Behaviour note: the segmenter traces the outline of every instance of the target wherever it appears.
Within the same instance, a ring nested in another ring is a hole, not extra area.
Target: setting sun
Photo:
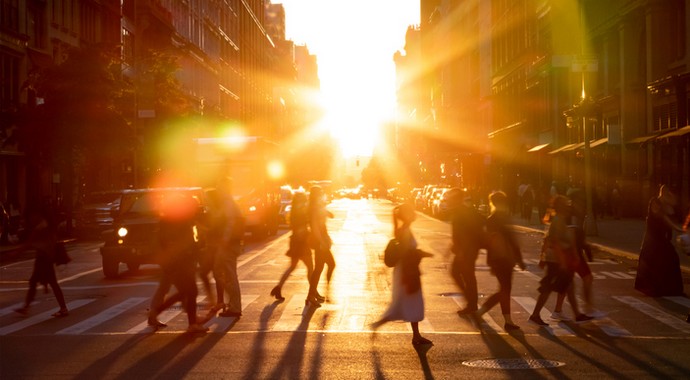
[[[380,125],[394,117],[396,100],[394,53],[404,48],[405,34],[408,26],[419,23],[419,2],[407,0],[401,1],[390,0],[373,2],[364,0],[344,2],[329,0],[314,2],[294,0],[282,0],[286,13],[287,37],[299,44],[306,44],[312,54],[317,56],[321,86],[321,104],[324,109],[324,117],[319,123],[319,127],[327,129],[338,142],[341,152],[345,157],[370,156],[379,138]]]

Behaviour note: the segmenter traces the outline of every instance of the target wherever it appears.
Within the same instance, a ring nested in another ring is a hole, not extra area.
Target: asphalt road
[[[209,334],[186,334],[186,317],[178,305],[161,316],[169,326],[154,333],[145,323],[149,298],[157,285],[158,267],[148,266],[114,281],[102,278],[97,243],[80,243],[69,246],[74,261],[57,272],[72,313],[63,319],[49,317],[58,308],[52,295],[40,291],[28,317],[21,317],[11,311],[22,303],[33,262],[20,261],[0,266],[0,377],[4,379],[43,378],[123,379],[136,378],[273,379],[358,379],[553,378],[686,378],[690,370],[690,324],[684,320],[690,306],[689,298],[648,298],[633,290],[635,262],[599,252],[592,266],[595,277],[595,304],[600,318],[584,324],[551,321],[547,329],[526,323],[537,296],[536,285],[542,273],[537,264],[540,235],[531,231],[518,233],[528,267],[526,271],[515,270],[512,302],[513,319],[523,329],[509,334],[502,330],[503,320],[498,306],[485,315],[481,324],[455,314],[465,300],[448,275],[449,225],[421,214],[412,227],[421,248],[436,254],[422,263],[426,318],[420,324],[421,333],[435,343],[431,347],[413,348],[409,323],[387,323],[374,335],[369,326],[385,309],[390,298],[391,269],[383,266],[382,251],[391,233],[391,203],[380,200],[338,200],[328,207],[336,216],[329,222],[337,265],[330,287],[323,279],[320,289],[329,299],[320,309],[304,306],[307,288],[305,268],[299,266],[284,287],[285,302],[277,302],[268,294],[289,262],[285,254],[289,238],[286,230],[270,241],[250,243],[238,262],[243,299],[243,315],[240,319],[217,317],[208,322]],[[495,291],[498,284],[487,268],[482,254],[476,264],[481,299]],[[198,302],[200,315],[208,309],[208,302],[202,290]],[[542,316],[548,320],[555,301],[552,296]]]

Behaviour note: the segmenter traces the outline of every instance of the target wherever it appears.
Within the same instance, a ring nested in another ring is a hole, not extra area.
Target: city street
[[[518,235],[528,270],[515,269],[511,304],[514,321],[522,330],[506,333],[498,305],[485,315],[481,324],[455,313],[466,302],[449,275],[450,225],[420,213],[412,228],[421,249],[435,254],[421,263],[422,285],[425,301],[425,320],[420,323],[421,334],[434,342],[433,346],[414,349],[410,324],[398,322],[386,324],[373,334],[369,325],[380,317],[390,300],[392,270],[383,264],[383,250],[392,233],[391,201],[368,199],[356,200],[334,200],[328,207],[335,215],[327,224],[334,241],[333,251],[337,265],[330,285],[323,274],[319,290],[328,300],[319,308],[304,306],[307,290],[306,269],[300,264],[283,288],[284,302],[278,302],[268,294],[290,262],[286,253],[290,233],[283,228],[276,237],[263,242],[250,242],[238,262],[243,305],[241,318],[213,318],[206,324],[211,330],[205,334],[187,334],[187,319],[179,303],[160,316],[169,326],[154,332],[146,323],[148,304],[157,284],[159,268],[147,265],[114,281],[103,278],[98,243],[77,242],[68,246],[73,262],[56,270],[71,313],[65,318],[50,317],[58,309],[54,297],[40,289],[27,317],[13,312],[23,301],[33,263],[30,259],[0,266],[0,377],[4,379],[45,378],[111,379],[154,378],[253,379],[450,379],[461,378],[490,379],[610,378],[614,379],[685,378],[690,371],[690,324],[685,321],[690,305],[690,299],[684,297],[648,298],[633,289],[636,261],[597,250],[591,266],[594,273],[595,305],[598,319],[583,323],[550,321],[555,301],[553,294],[541,315],[550,325],[544,328],[526,322],[537,299],[537,287],[543,271],[537,266],[542,235],[535,230],[519,229]],[[476,260],[480,303],[498,287],[487,266],[484,252]],[[199,284],[198,313],[204,315],[210,305]],[[685,292],[689,294],[690,280],[684,272]],[[565,314],[573,316],[566,303]],[[579,295],[581,282],[576,278]]]

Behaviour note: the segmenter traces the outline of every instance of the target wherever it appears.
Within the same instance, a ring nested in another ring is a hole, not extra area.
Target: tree
[[[113,171],[127,155],[133,136],[129,124],[116,106],[117,100],[125,95],[128,85],[119,79],[118,49],[104,44],[70,49],[64,61],[40,72],[33,83],[29,84],[43,100],[43,104],[37,107],[31,122],[27,125],[26,146],[32,146],[27,152],[39,172],[45,172],[58,180],[58,193],[54,195],[69,218],[76,196],[84,191],[95,190],[115,186]]]

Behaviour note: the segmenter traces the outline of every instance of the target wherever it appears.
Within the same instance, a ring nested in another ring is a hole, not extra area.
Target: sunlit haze
[[[370,155],[378,136],[379,124],[393,118],[395,105],[395,67],[392,55],[398,50],[403,50],[406,30],[409,25],[419,24],[419,2],[408,0],[383,0],[379,1],[361,0],[342,1],[326,0],[315,1],[295,0],[275,0],[284,5],[286,14],[286,36],[297,44],[306,44],[312,54],[317,56],[322,97],[321,101],[326,113],[322,123],[338,141],[344,156]]]

